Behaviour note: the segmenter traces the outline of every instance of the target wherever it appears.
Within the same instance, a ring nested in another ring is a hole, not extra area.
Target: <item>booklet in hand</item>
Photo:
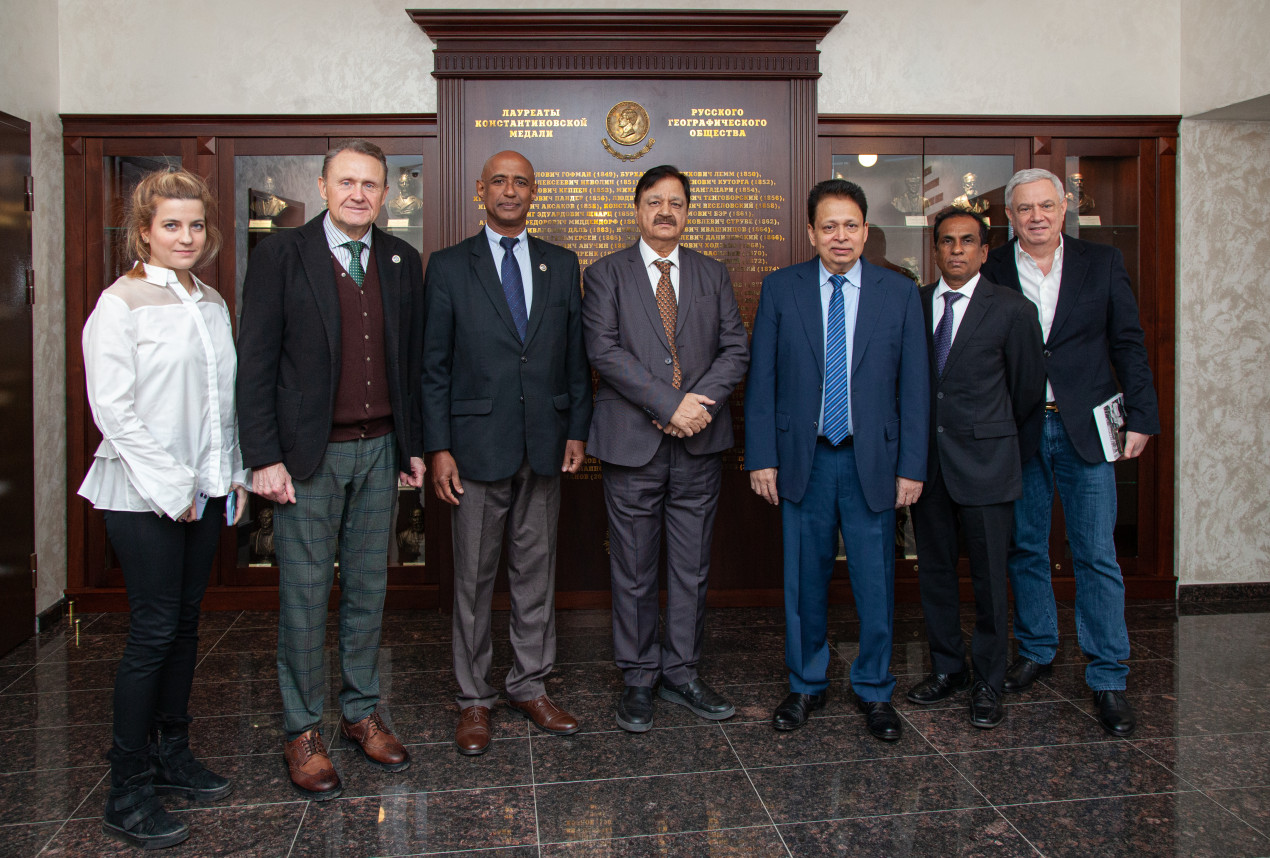
[[[1126,422],[1123,393],[1119,393],[1093,408],[1093,414],[1102,444],[1105,459],[1111,463],[1121,458],[1125,450],[1123,428]]]

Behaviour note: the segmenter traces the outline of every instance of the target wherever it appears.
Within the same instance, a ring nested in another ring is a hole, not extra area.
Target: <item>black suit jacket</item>
[[[1074,449],[1089,463],[1106,461],[1092,413],[1093,407],[1123,390],[1127,419],[1126,430],[1157,435],[1160,431],[1157,400],[1138,311],[1120,250],[1064,235],[1063,267],[1055,315],[1043,352],[1046,373]],[[991,252],[980,274],[1002,285],[1021,292],[1016,262],[1016,240]],[[1023,443],[1025,459],[1038,449],[1041,420],[1030,426]]]
[[[963,314],[941,375],[936,368],[933,334],[933,304],[937,283],[922,287],[921,296],[930,356],[931,416],[928,480],[941,472],[950,497],[961,506],[981,506],[1018,500],[1022,491],[1019,433],[1043,408],[1045,383],[1040,326],[1036,307],[1019,293],[999,286],[981,277]]]
[[[581,321],[580,267],[576,253],[531,236],[527,239],[534,287],[524,344],[518,337],[484,228],[473,237],[430,255],[425,277],[427,315],[422,386],[425,450],[449,450],[456,460],[460,476],[488,482],[512,477],[527,457],[535,474],[560,474],[566,440],[586,441],[592,412],[590,372],[584,348]]]
[[[323,225],[324,212],[301,227],[268,237],[252,254],[245,279],[238,343],[237,403],[244,465],[255,468],[283,461],[294,480],[311,477],[326,451],[341,367],[341,316],[333,265]],[[409,457],[422,455],[421,423],[417,395],[422,353],[423,312],[422,267],[419,254],[409,244],[374,227],[371,245],[378,269],[384,313],[386,370],[401,469],[409,473]]]

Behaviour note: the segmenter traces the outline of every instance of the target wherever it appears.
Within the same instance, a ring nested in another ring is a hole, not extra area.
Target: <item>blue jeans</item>
[[[1059,413],[1046,411],[1040,450],[1023,465],[1023,494],[1014,507],[1014,535],[1009,558],[1009,575],[1015,598],[1015,633],[1019,654],[1043,665],[1052,662],[1058,647],[1057,615],[1050,573],[1049,543],[1053,490],[1057,486],[1066,521],[1067,536],[1073,556],[1076,591],[1075,615],[1079,646],[1090,661],[1086,669],[1086,682],[1093,691],[1125,689],[1129,668],[1121,663],[1130,653],[1124,614],[1125,590],[1113,539],[1117,505],[1114,469],[1110,462],[1088,463],[1073,449]]]

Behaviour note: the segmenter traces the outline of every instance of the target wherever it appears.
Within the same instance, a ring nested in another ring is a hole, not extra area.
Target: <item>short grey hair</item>
[[[387,182],[388,168],[385,154],[379,146],[366,140],[358,138],[344,138],[336,141],[327,152],[324,158],[320,175],[325,179],[332,161],[338,154],[349,151],[375,158],[383,166],[385,177],[385,183]]]
[[[1049,171],[1041,168],[1031,168],[1017,171],[1007,184],[1004,192],[1006,208],[1012,208],[1012,196],[1015,188],[1021,185],[1044,180],[1048,180],[1052,183],[1061,202],[1065,197],[1064,187],[1062,182],[1056,175]]]

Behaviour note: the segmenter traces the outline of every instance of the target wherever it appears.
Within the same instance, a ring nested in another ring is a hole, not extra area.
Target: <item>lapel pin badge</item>
[[[392,258],[392,262],[398,265],[401,261],[401,257],[398,255],[393,255]]]
[[[545,263],[540,263],[538,267],[541,272],[545,272],[547,271],[547,267]]]

